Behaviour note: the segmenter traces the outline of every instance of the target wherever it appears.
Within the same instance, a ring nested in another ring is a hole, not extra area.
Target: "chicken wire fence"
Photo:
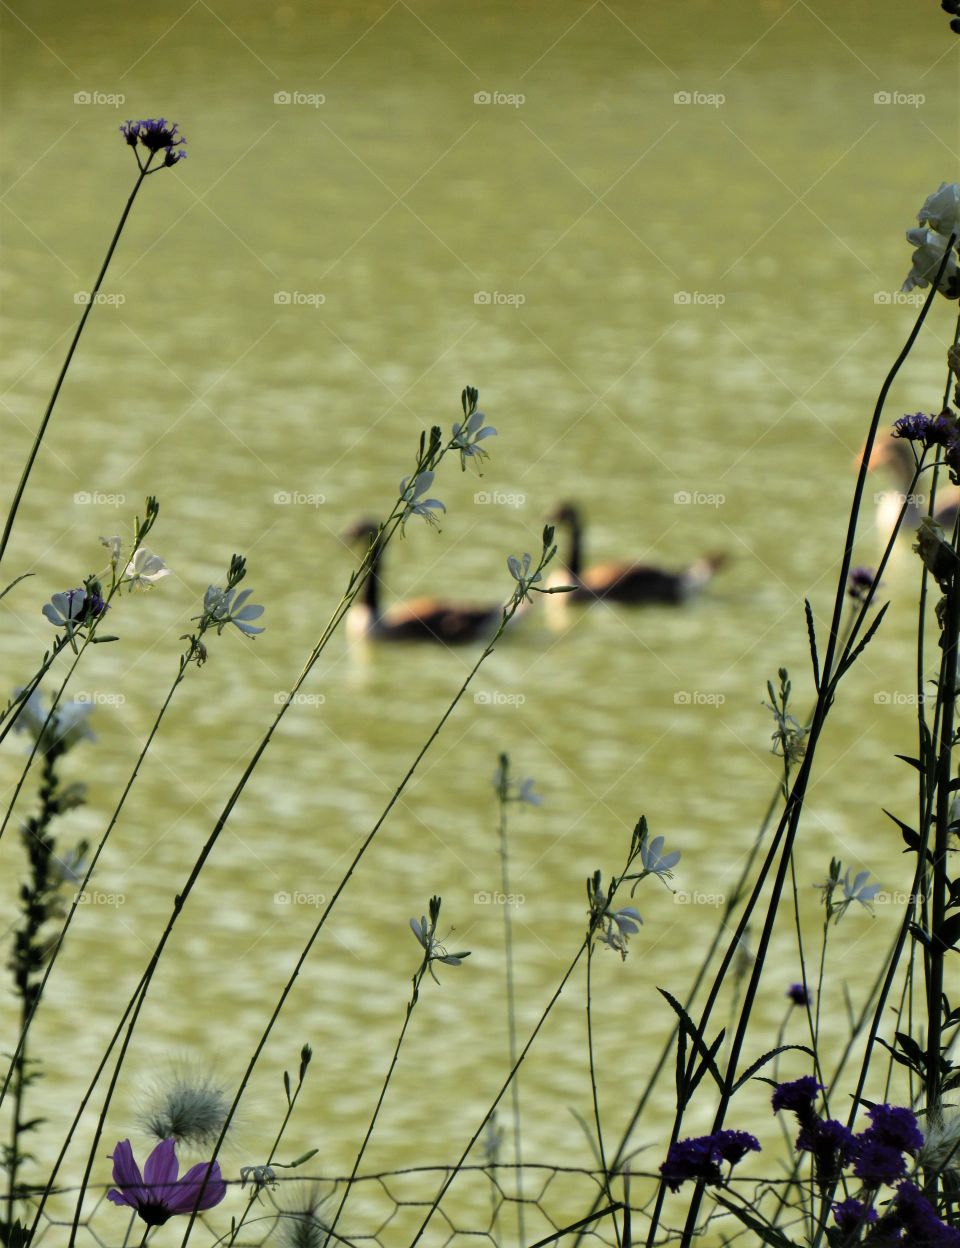
[[[276,1177],[275,1183],[259,1188],[234,1182],[234,1216],[238,1222],[252,1195],[257,1192],[231,1248],[323,1248],[336,1242],[346,1248],[392,1248],[412,1242],[453,1167],[421,1166],[358,1176],[351,1181],[343,1176]],[[535,1245],[599,1212],[577,1232],[597,1248],[618,1245],[618,1233],[612,1222],[602,1171],[542,1164],[461,1166],[454,1182],[435,1211],[422,1241],[426,1248],[441,1248],[468,1243],[500,1248]],[[90,1189],[75,1239],[76,1248],[138,1248],[144,1224],[106,1199],[110,1184]],[[47,1248],[65,1248],[75,1216],[76,1189],[62,1188],[48,1200],[41,1213],[33,1244]],[[230,1217],[222,1206],[199,1216],[190,1240],[199,1248],[230,1244]],[[174,1234],[163,1237],[162,1229],[151,1235],[149,1243],[178,1245],[187,1222],[178,1218]],[[348,1186],[349,1196],[332,1238],[328,1230]],[[616,1202],[623,1199],[623,1181],[614,1179]]]

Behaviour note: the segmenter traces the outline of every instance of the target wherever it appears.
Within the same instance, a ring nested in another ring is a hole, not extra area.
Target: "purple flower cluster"
[[[701,1179],[708,1183],[719,1184],[724,1180],[719,1163],[726,1162],[735,1166],[749,1151],[760,1151],[760,1144],[754,1136],[744,1131],[732,1130],[722,1130],[707,1136],[678,1140],[670,1146],[666,1160],[660,1167],[661,1174],[671,1191],[677,1191],[684,1181]]]
[[[892,437],[920,443],[924,449],[937,445],[947,448],[952,447],[957,441],[960,434],[955,417],[949,409],[937,415],[930,415],[920,412],[902,417],[894,423]]]
[[[779,1084],[775,1089],[771,1103],[774,1114],[783,1110],[796,1113],[802,1126],[814,1122],[813,1105],[823,1087],[814,1076],[804,1076],[795,1080]]]
[[[128,121],[121,125],[120,130],[127,144],[134,148],[139,144],[147,149],[150,154],[147,164],[161,151],[164,156],[162,167],[169,167],[186,157],[187,153],[182,148],[186,141],[178,132],[178,124],[169,122],[164,118],[157,118],[134,121]]]
[[[812,1004],[812,995],[809,990],[801,983],[793,983],[788,989],[786,995],[793,1005],[806,1006]],[[852,586],[855,574],[868,570],[862,569],[855,569],[850,575],[850,581]],[[873,577],[871,576],[869,584],[872,584]]]
[[[919,1248],[960,1248],[960,1230],[950,1227],[939,1218],[933,1206],[912,1183],[905,1181],[898,1185],[897,1194],[889,1209],[879,1221],[868,1243],[895,1244]]]
[[[873,586],[876,575],[875,570],[859,565],[851,570],[848,577],[847,592],[850,597],[856,600],[861,601],[865,599]]]
[[[872,1124],[857,1139],[857,1152],[854,1169],[855,1174],[868,1184],[892,1183],[905,1175],[906,1167],[903,1152],[914,1154],[923,1146],[924,1138],[910,1109],[883,1104],[870,1107],[868,1113]]]
[[[836,1225],[841,1232],[848,1234],[870,1223],[877,1221],[878,1216],[875,1210],[866,1206],[862,1202],[852,1198],[848,1198],[843,1201],[836,1203],[832,1206]]]

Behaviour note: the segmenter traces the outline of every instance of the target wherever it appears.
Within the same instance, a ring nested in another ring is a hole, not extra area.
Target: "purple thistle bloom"
[[[887,1145],[905,1151],[915,1153],[923,1146],[924,1137],[918,1126],[915,1115],[909,1108],[892,1106],[888,1104],[881,1104],[870,1107],[867,1112],[872,1124],[864,1133]]]
[[[813,1104],[823,1087],[814,1076],[804,1076],[798,1079],[777,1085],[771,1100],[772,1108],[774,1113],[784,1110],[795,1112],[803,1125],[807,1125],[811,1119]]]
[[[759,1141],[751,1134],[742,1130],[724,1129],[707,1138],[713,1139],[716,1150],[721,1158],[732,1165],[736,1164],[750,1151],[760,1151]]]
[[[801,983],[793,983],[788,989],[786,995],[793,1005],[806,1006],[812,1004],[812,993]],[[851,583],[853,578],[854,573],[851,573]]]
[[[939,1219],[934,1208],[911,1182],[904,1182],[898,1185],[896,1198],[893,1203],[893,1222],[907,1235],[899,1242],[915,1245],[923,1245],[927,1248],[958,1248],[960,1244],[960,1230],[953,1229]]]
[[[871,1138],[868,1130],[860,1138],[854,1168],[855,1175],[870,1185],[891,1184],[905,1175],[906,1166],[901,1149],[875,1138]]]
[[[177,123],[168,122],[165,118],[152,118],[136,121],[127,121],[121,125],[120,130],[127,144],[136,149],[138,143],[150,152],[149,162],[157,153],[164,152],[163,164],[157,167],[169,167],[187,155],[181,148],[186,141],[178,132],[179,128]]]
[[[877,573],[873,569],[862,566],[858,566],[849,572],[847,587],[847,595],[856,600],[864,600],[872,587]]]
[[[810,1125],[804,1124],[795,1142],[796,1150],[803,1152],[812,1152],[818,1177],[822,1179],[835,1178],[857,1153],[857,1142],[852,1132],[843,1124],[834,1119],[816,1120]]]
[[[142,1176],[129,1140],[119,1141],[112,1155],[113,1165],[113,1179],[118,1187],[108,1190],[107,1197],[114,1204],[133,1208],[144,1222],[151,1226],[164,1224],[171,1216],[209,1209],[223,1200],[227,1190],[217,1162],[201,1163],[192,1167],[182,1178],[178,1179],[178,1164],[175,1151],[175,1142],[171,1137],[158,1144],[147,1159]]]
[[[869,1224],[876,1221],[878,1216],[874,1208],[868,1208],[861,1202],[851,1197],[843,1201],[835,1203],[832,1207],[837,1227],[843,1234],[848,1234]]]
[[[924,448],[939,445],[947,448],[957,441],[958,430],[950,412],[941,413],[935,416],[919,412],[912,415],[905,415],[895,422],[891,436],[921,443]]]
[[[708,1183],[718,1184],[724,1181],[719,1162],[725,1161],[735,1165],[748,1151],[760,1151],[760,1145],[755,1137],[746,1132],[733,1130],[722,1130],[712,1135],[679,1140],[670,1146],[666,1161],[660,1165],[660,1173],[672,1192],[676,1192],[684,1181],[691,1179],[701,1179]]]

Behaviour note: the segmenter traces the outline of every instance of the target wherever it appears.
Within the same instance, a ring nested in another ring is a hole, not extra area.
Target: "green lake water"
[[[778,780],[764,683],[786,664],[801,708],[812,698],[803,597],[826,630],[858,452],[881,379],[907,334],[917,306],[896,296],[911,259],[904,236],[926,194],[956,175],[957,50],[936,4],[750,0],[728,3],[410,2],[75,4],[3,5],[2,498],[10,498],[74,324],[136,170],[116,130],[127,117],[175,117],[188,139],[189,159],[144,185],[59,401],[18,520],[5,571],[36,573],[3,598],[5,689],[24,681],[53,636],[39,606],[105,561],[98,537],[127,531],[147,492],[162,502],[151,544],[173,571],[151,595],[124,598],[109,620],[121,641],[85,655],[70,688],[96,702],[97,743],[76,750],[66,769],[89,784],[89,804],[70,818],[76,835],[99,836],[176,671],[181,636],[234,551],[244,553],[267,630],[254,642],[226,633],[180,690],[102,861],[95,887],[122,900],[80,913],[35,1029],[47,1074],[32,1099],[50,1121],[35,1150],[47,1159],[145,963],[196,852],[344,589],[357,556],[339,536],[354,519],[389,508],[424,427],[457,420],[461,387],[474,384],[497,435],[480,478],[448,461],[431,490],[447,504],[441,534],[412,522],[384,570],[390,600],[428,594],[495,602],[511,592],[505,556],[537,549],[545,513],[564,498],[582,504],[590,557],[650,559],[676,568],[711,550],[730,555],[712,586],[689,608],[533,610],[482,669],[373,845],[303,972],[259,1067],[225,1160],[229,1169],[259,1161],[282,1110],[281,1073],[309,1040],[316,1056],[284,1155],[317,1147],[316,1173],[340,1173],[352,1163],[402,1019],[419,951],[406,925],[435,891],[469,964],[425,985],[364,1169],[437,1164],[458,1156],[503,1079],[506,1065],[502,908],[482,900],[500,886],[492,773],[502,750],[546,799],[513,811],[510,826],[519,1033],[529,1034],[583,936],[585,876],[617,869],[639,814],[682,855],[672,893],[648,879],[636,893],[644,924],[624,964],[607,952],[593,963],[600,1095],[610,1138],[617,1138],[672,1023],[658,986],[685,993]],[[210,1062],[232,1088],[326,897],[469,670],[476,649],[348,647],[341,629],[319,662],[224,831],[158,971],[108,1123],[107,1141],[137,1133],[133,1115],[151,1078],[177,1059]],[[910,814],[911,774],[892,757],[915,747],[915,558],[904,541],[886,576],[889,618],[840,695],[817,764],[796,861],[808,957],[820,948],[816,891],[832,855],[902,890],[909,861],[883,807]],[[593,1164],[573,1112],[590,1115],[582,976],[575,977],[538,1040],[521,1078],[526,1159],[561,1165]],[[824,1027],[834,1045],[845,1037],[844,982],[857,1006],[900,918],[895,903],[850,913],[832,936]],[[941,300],[890,398],[889,417],[939,404],[953,314]],[[784,903],[747,1056],[774,1042],[798,968],[792,910]],[[655,1169],[674,1104],[669,1071],[635,1136],[641,1168]],[[762,1083],[739,1095],[732,1116],[780,1149]],[[881,545],[869,511],[893,479],[871,478],[858,558],[875,561]],[[14,834],[3,843],[5,893],[12,897],[23,853]],[[0,756],[5,795],[23,766],[20,736]],[[585,1202],[572,1186],[550,1208],[575,1218]],[[705,1128],[713,1108],[703,1096],[690,1125]],[[785,1037],[806,1039],[798,1014]]]

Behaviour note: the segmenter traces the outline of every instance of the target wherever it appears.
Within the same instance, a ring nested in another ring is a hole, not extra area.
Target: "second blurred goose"
[[[704,556],[685,568],[670,570],[648,563],[624,561],[611,561],[587,567],[583,567],[583,525],[579,509],[570,502],[559,505],[550,518],[551,522],[566,529],[569,534],[567,556],[563,561],[570,575],[565,580],[576,588],[561,596],[561,600],[584,601],[603,600],[637,605],[648,604],[681,604],[702,589],[726,561],[726,555]]]
[[[394,641],[421,641],[456,645],[487,639],[493,635],[501,619],[501,608],[498,604],[486,605],[461,604],[430,597],[417,597],[382,611],[380,600],[383,551],[378,538],[380,527],[376,521],[365,519],[352,526],[344,536],[351,541],[376,542],[369,573],[360,597],[353,603],[348,613],[347,630],[350,637]]]

